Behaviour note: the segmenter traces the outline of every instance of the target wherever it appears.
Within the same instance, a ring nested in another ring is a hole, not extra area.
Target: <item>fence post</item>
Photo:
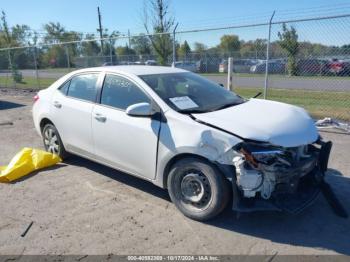
[[[208,73],[208,63],[207,52],[205,52],[205,63],[206,69],[206,73]]]
[[[8,56],[9,64],[10,74],[11,74],[14,86],[16,87],[16,83],[13,78],[13,66],[12,62],[11,57],[10,49],[8,49]],[[7,87],[7,84],[6,85]]]
[[[69,70],[70,68],[70,62],[69,51],[66,45],[65,46],[65,50],[67,62],[67,66]]]
[[[34,65],[35,69],[36,77],[38,88],[40,88],[40,82],[39,78],[38,69],[36,55],[36,46],[34,46],[33,49],[33,53]]]
[[[233,64],[233,59],[234,58],[230,57],[228,59],[228,70],[227,68],[228,73],[227,84],[227,89],[231,91],[233,90],[232,80]]]
[[[176,30],[178,26],[178,23],[177,23],[173,30],[173,60],[172,67],[175,67],[176,57],[176,38],[175,40],[176,34]]]
[[[109,50],[110,58],[110,63],[113,64],[112,51],[112,40],[110,37],[109,41],[110,39],[110,46]]]
[[[13,68],[12,69],[12,64],[10,50],[8,50],[8,54],[9,64],[9,69],[12,70]]]
[[[264,99],[268,98],[267,97],[268,79],[269,60],[269,52],[270,46],[271,30],[271,26],[273,18],[275,14],[275,12],[274,10],[269,22],[268,39],[266,53],[266,62],[265,75],[264,92]]]

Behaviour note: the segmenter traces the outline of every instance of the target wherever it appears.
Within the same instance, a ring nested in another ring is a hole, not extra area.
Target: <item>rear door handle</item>
[[[106,117],[98,113],[96,113],[94,117],[97,121],[101,122],[105,122],[106,121]]]
[[[62,104],[57,101],[54,101],[54,106],[57,108],[61,108],[62,106]]]

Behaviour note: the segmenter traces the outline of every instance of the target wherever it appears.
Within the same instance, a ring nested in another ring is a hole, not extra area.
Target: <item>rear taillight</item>
[[[39,99],[39,95],[35,95],[33,98],[34,103],[38,101]]]

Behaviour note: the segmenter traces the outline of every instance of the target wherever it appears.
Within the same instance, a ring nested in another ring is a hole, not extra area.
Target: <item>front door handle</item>
[[[101,122],[105,122],[106,121],[106,117],[98,113],[96,113],[94,117],[97,121]]]
[[[57,108],[61,108],[62,106],[62,104],[57,101],[54,101],[54,106]]]

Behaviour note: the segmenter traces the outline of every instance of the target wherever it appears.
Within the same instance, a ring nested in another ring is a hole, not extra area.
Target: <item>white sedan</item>
[[[293,212],[300,211],[315,199],[319,191],[319,185],[327,168],[327,164],[331,143],[321,141],[313,121],[303,109],[290,105],[266,100],[254,99],[247,100],[196,74],[176,68],[153,66],[110,66],[79,70],[65,75],[48,88],[39,92],[35,97],[33,116],[36,129],[43,138],[44,145],[47,150],[64,158],[72,153],[150,181],[159,186],[168,189],[171,199],[178,209],[188,217],[198,220],[207,220],[219,214],[233,197],[233,209],[240,212],[256,210],[285,210]]]

